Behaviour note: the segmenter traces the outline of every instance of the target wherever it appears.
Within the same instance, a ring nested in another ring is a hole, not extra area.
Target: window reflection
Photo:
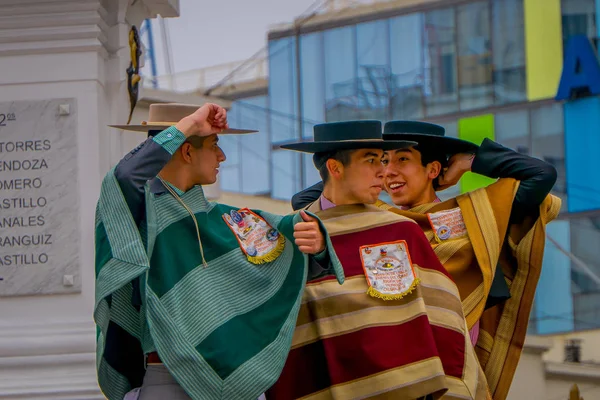
[[[458,77],[460,89],[460,110],[467,110],[486,107],[493,104],[491,46],[489,1],[466,4],[457,7]]]
[[[438,197],[443,201],[459,196],[461,194],[460,191],[461,185],[459,181],[457,184],[445,190],[437,192]],[[458,125],[456,121],[451,121],[447,122],[437,123],[445,128],[445,137],[451,137],[458,138]]]
[[[423,14],[413,14],[390,19],[391,79],[390,99],[392,110],[391,119],[418,119],[424,117],[424,104],[425,82],[423,38],[424,20]]]
[[[585,35],[591,39],[595,39],[597,36],[596,25],[596,19],[595,0],[561,0],[562,21],[563,35],[563,45],[567,41],[569,37],[576,35]]]
[[[300,158],[300,153],[287,150],[277,150],[272,152],[272,174],[273,180],[272,197],[276,199],[286,200],[290,200],[292,196],[300,190],[299,179]]]
[[[566,176],[565,163],[564,138],[564,128],[563,109],[562,104],[558,103],[538,108],[531,111],[532,151],[532,156],[542,159],[551,164],[557,169],[558,177],[552,193],[562,199],[562,206],[561,210],[567,210]]]
[[[495,138],[497,142],[522,154],[530,154],[529,123],[529,112],[526,110],[517,110],[515,111],[510,111],[497,113],[495,117]]]
[[[534,326],[534,333],[541,334],[548,334],[573,331],[574,327],[573,299],[570,282],[572,277],[571,268],[572,251],[571,246],[571,223],[567,220],[555,220],[546,226],[546,239],[542,269],[535,297],[535,308],[532,312],[530,326]]]
[[[225,164],[220,168],[219,175],[219,180],[220,188],[224,191],[234,192],[237,193],[241,193],[241,179],[239,170],[239,166],[230,166]]]
[[[266,107],[267,103],[267,96],[258,96],[233,102],[231,108],[228,112],[228,118],[230,126],[258,130],[258,133],[246,135],[219,135],[219,145],[223,150],[227,158],[220,168],[219,181],[221,188],[226,191],[238,192],[250,194],[261,194],[270,192],[270,146],[268,126],[269,113]]]
[[[325,95],[326,120],[328,122],[354,119],[356,107],[357,94],[355,40],[355,26],[351,26],[324,31],[325,69]]]
[[[357,100],[358,110],[355,119],[374,119],[385,120],[389,114],[389,97],[391,89],[390,71],[388,58],[389,40],[388,20],[357,24],[357,65],[358,69],[357,92]]]
[[[600,328],[600,313],[598,307],[600,303],[600,264],[598,260],[596,247],[600,240],[600,217],[582,217],[574,216],[566,220],[557,220],[549,224],[547,228],[547,239],[542,271],[536,295],[536,308],[531,317],[532,333],[547,334]],[[564,283],[570,279],[571,283],[566,289]]]
[[[269,42],[269,108],[273,111],[271,123],[272,127],[272,138],[273,142],[289,141],[297,137],[297,124],[295,120],[297,113],[295,90],[296,80],[294,72],[295,68],[295,43],[294,38],[285,38]]]
[[[577,330],[596,328],[600,327],[600,310],[598,306],[600,302],[600,263],[597,252],[597,246],[600,241],[600,217],[593,217],[589,218],[571,218],[571,248],[573,255],[571,262],[571,270],[575,328]]]
[[[425,70],[425,94],[427,115],[432,116],[454,112],[458,110],[457,82],[456,71],[455,17],[454,8],[432,11],[425,14],[424,40],[425,48],[424,66]]]
[[[312,186],[322,180],[313,162],[313,154],[305,154],[302,155],[304,159],[304,176],[303,189]]]
[[[300,46],[302,102],[303,126],[303,138],[313,138],[313,129],[314,123],[325,122],[325,94],[323,50],[323,32],[314,33],[302,36],[300,40]]]
[[[218,179],[221,189],[225,191],[237,192],[241,192],[240,155],[239,147],[240,143],[238,135],[221,135],[219,138],[219,145],[225,154],[227,159],[220,168]],[[243,123],[238,116],[239,114],[239,105],[235,102],[234,102],[227,114],[229,126],[239,126]]]
[[[492,7],[493,69],[494,93],[496,104],[503,104],[513,102],[526,101],[525,43],[524,12],[523,0],[493,0]]]
[[[270,179],[269,175],[270,161],[270,154],[271,144],[269,138],[268,125],[267,100],[266,96],[258,96],[251,98],[247,98],[242,101],[236,102],[238,106],[240,120],[243,121],[243,127],[245,128],[258,130],[258,133],[238,136],[240,153],[241,175],[241,192],[249,194],[262,194],[270,192]],[[221,135],[221,138],[225,136],[235,136],[233,135]],[[228,160],[223,164],[228,164]]]

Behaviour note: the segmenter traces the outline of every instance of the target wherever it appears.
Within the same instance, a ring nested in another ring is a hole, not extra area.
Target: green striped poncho
[[[249,262],[236,237],[223,218],[234,208],[222,204],[207,202],[199,185],[180,197],[193,212],[198,223],[207,266],[203,266],[195,227],[191,216],[171,194],[154,195],[146,185],[146,217],[141,227],[136,226],[112,170],[103,181],[96,217],[96,295],[94,317],[98,328],[97,347],[97,369],[99,384],[106,397],[111,400],[121,400],[126,392],[141,385],[144,374],[144,354],[156,351],[170,372],[193,399],[255,399],[277,380],[288,354],[307,275],[308,257],[300,252],[293,242],[293,225],[302,219],[298,214],[282,217],[259,211],[254,211],[283,236],[281,253],[275,260],[259,264]],[[342,269],[326,235],[332,265],[340,283],[344,280]]]

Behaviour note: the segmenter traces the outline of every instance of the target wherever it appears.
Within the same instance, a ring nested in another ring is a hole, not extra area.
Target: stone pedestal
[[[139,26],[144,19],[157,16],[174,17],[179,13],[179,0],[3,0],[0,9],[0,238],[0,399],[102,399],[95,377],[95,328],[92,317],[94,301],[94,216],[102,176],[127,150],[119,133],[111,131],[107,123],[126,123],[129,112],[126,69],[130,63],[129,32],[131,25]]]

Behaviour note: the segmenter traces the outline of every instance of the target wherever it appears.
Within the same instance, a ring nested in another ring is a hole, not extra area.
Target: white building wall
[[[0,26],[0,103],[71,98],[76,102],[70,116],[76,115],[77,163],[72,165],[72,175],[79,181],[78,192],[66,194],[78,197],[79,211],[73,221],[80,236],[78,284],[82,290],[69,294],[12,296],[0,298],[0,399],[103,399],[97,387],[95,372],[95,328],[92,317],[94,302],[94,214],[102,177],[111,165],[120,158],[121,145],[117,135],[109,133],[108,122],[125,120],[129,110],[125,71],[130,62],[128,33],[132,24],[139,26],[143,20],[161,13],[166,17],[178,16],[179,0],[138,0],[133,7],[130,0],[3,0],[1,5]],[[0,285],[10,285],[5,279]],[[7,250],[0,248],[0,255]]]

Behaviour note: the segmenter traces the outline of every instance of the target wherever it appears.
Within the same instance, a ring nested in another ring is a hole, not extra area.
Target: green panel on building
[[[486,114],[478,116],[459,119],[458,124],[458,135],[460,139],[469,141],[479,145],[486,138],[494,140],[494,114]],[[467,172],[462,178],[460,182],[461,189],[461,193],[465,193],[479,188],[487,186],[495,181],[495,180],[476,174],[469,172]]]

